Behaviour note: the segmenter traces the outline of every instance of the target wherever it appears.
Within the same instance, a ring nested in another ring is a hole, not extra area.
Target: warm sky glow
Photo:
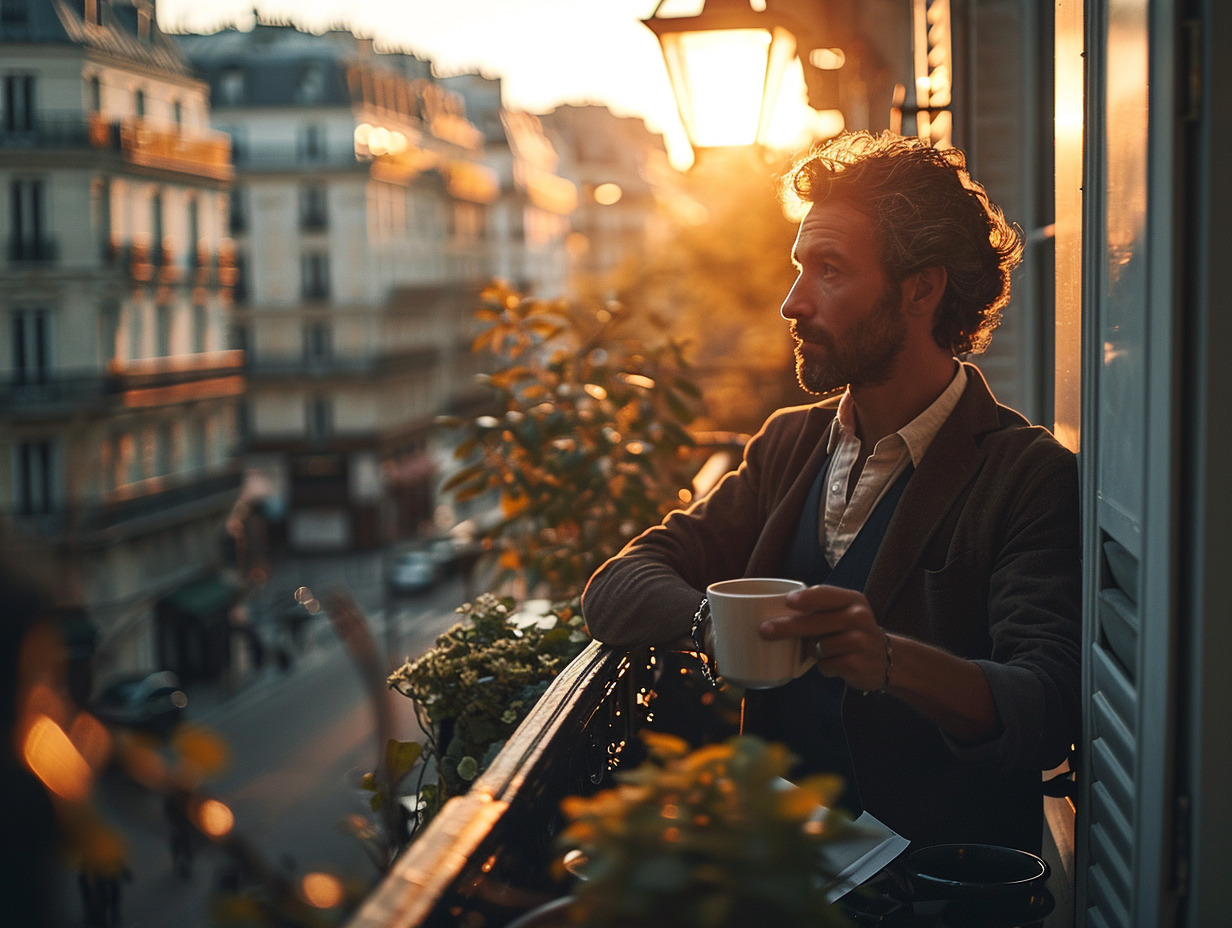
[[[652,131],[663,133],[672,164],[683,170],[692,162],[692,153],[680,122],[657,39],[640,21],[653,14],[658,0],[401,0],[213,0],[158,0],[159,19],[165,29],[209,32],[233,23],[247,29],[252,22],[254,5],[269,19],[289,19],[308,29],[323,30],[332,25],[350,25],[356,32],[390,42],[433,61],[442,75],[474,70],[502,79],[505,102],[511,107],[541,114],[563,103],[603,103],[618,115],[642,117]],[[803,86],[797,63],[785,78],[770,141],[793,147],[813,113],[803,106]],[[695,12],[702,0],[678,0],[670,9],[677,14]],[[834,131],[832,118],[815,130],[829,135]]]
[[[673,162],[682,167],[690,160],[657,41],[640,20],[652,14],[657,0],[418,0],[255,0],[158,0],[159,21],[166,30],[211,31],[233,23],[247,29],[254,5],[268,18],[288,18],[308,28],[323,29],[333,24],[349,24],[358,32],[392,42],[433,61],[442,74],[475,71],[502,78],[506,104],[540,114],[562,103],[603,103],[619,115],[640,115],[653,131],[664,133]]]

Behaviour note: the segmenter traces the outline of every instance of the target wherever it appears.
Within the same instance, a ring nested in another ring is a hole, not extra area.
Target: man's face
[[[837,392],[848,386],[876,385],[888,381],[905,341],[900,288],[889,281],[881,265],[878,246],[871,219],[845,202],[820,202],[813,205],[802,221],[792,255],[800,274],[781,307],[782,316],[790,321],[792,334],[797,340],[795,350],[798,378],[803,389],[821,396]]]

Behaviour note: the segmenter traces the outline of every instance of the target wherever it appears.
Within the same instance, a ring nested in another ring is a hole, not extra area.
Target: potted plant
[[[514,599],[486,593],[456,610],[464,619],[439,637],[432,649],[395,671],[388,679],[389,686],[413,700],[426,741],[417,757],[424,775],[434,769],[437,782],[419,784],[419,825],[425,822],[452,796],[460,795],[489,763],[558,673],[589,643],[580,612],[573,604],[557,605],[540,618],[518,619]]]
[[[693,750],[673,735],[646,734],[651,759],[637,768],[617,775],[619,785],[591,796],[567,798],[562,808],[569,823],[560,838],[564,846],[585,859],[566,924],[628,928],[747,928],[752,924],[780,928],[848,925],[844,912],[826,900],[827,875],[821,862],[823,845],[844,835],[851,825],[844,817],[818,811],[831,805],[842,786],[835,776],[813,777],[792,785],[783,779],[793,760],[784,747],[747,736]]]

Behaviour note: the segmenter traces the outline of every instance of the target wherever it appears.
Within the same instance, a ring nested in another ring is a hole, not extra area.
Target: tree
[[[593,571],[638,532],[690,498],[689,486],[699,463],[689,425],[694,421],[699,396],[680,341],[666,336],[663,320],[616,303],[573,303],[525,298],[503,283],[486,289],[478,316],[482,328],[473,349],[490,354],[495,371],[485,379],[495,401],[495,413],[470,420],[444,420],[464,433],[455,455],[466,464],[443,485],[460,505],[489,493],[498,497],[502,518],[485,539],[498,567],[497,581],[519,579],[523,593],[542,593],[560,601],[576,596]]]

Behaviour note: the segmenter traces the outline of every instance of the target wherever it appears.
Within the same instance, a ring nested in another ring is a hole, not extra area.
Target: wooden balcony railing
[[[726,718],[699,674],[694,656],[664,650],[619,651],[593,642],[562,672],[469,792],[448,802],[402,856],[349,922],[348,928],[447,928],[471,924],[501,928],[529,909],[569,892],[569,881],[552,866],[561,853],[554,840],[564,822],[558,807],[565,796],[587,794],[607,786],[616,767],[640,762],[645,755],[637,732],[646,726],[690,736],[692,741],[717,740],[733,732],[735,718]]]

